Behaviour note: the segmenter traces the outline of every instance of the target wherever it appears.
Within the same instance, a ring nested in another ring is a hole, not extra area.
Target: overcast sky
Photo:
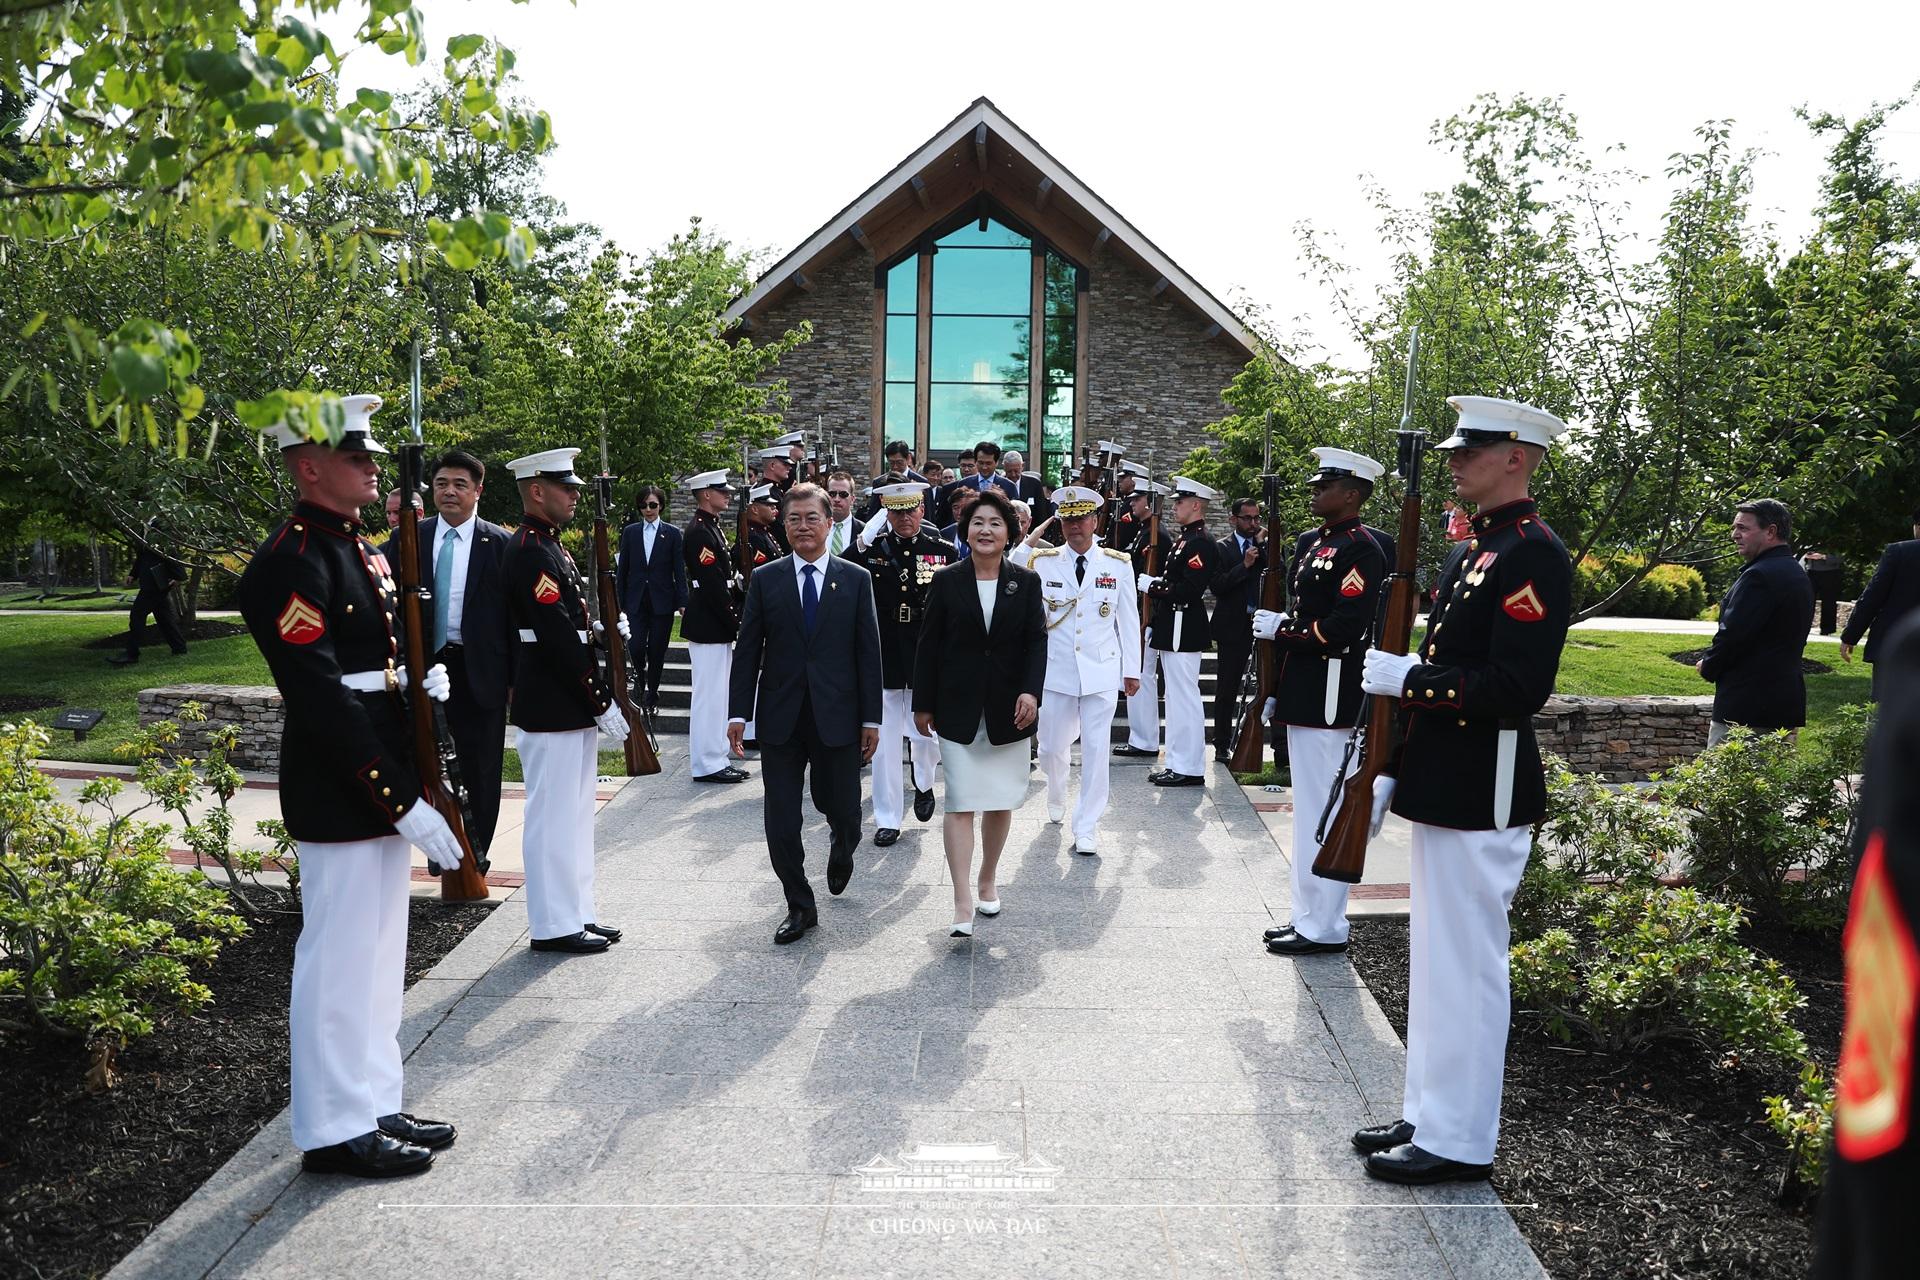
[[[1634,168],[1657,177],[1703,119],[1732,117],[1737,143],[1767,152],[1757,170],[1756,207],[1790,240],[1805,233],[1822,157],[1793,107],[1852,115],[1903,95],[1920,75],[1920,6],[1905,0],[1735,5],[1627,0],[1606,4],[1489,3],[1141,4],[981,0],[956,4],[738,1],[667,6],[623,0],[421,0],[433,48],[467,30],[495,36],[516,51],[525,94],[551,114],[560,146],[548,163],[549,190],[630,251],[657,246],[695,214],[734,242],[784,253],[983,94],[1218,296],[1256,298],[1281,323],[1296,315],[1338,351],[1347,346],[1322,294],[1304,279],[1294,226],[1304,220],[1337,236],[1370,280],[1381,266],[1363,184],[1374,180],[1402,202],[1453,180],[1453,162],[1428,143],[1430,126],[1484,92],[1564,96],[1594,151],[1619,143]],[[1920,106],[1893,118],[1886,153],[1904,175],[1920,174]],[[398,88],[398,60],[359,57],[348,76]],[[1635,201],[1651,220],[1663,196],[1659,187]]]

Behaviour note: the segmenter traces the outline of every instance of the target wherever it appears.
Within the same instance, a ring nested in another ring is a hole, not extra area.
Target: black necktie
[[[1077,583],[1083,584],[1086,570],[1086,559],[1084,554],[1079,554],[1076,559],[1076,579]]]

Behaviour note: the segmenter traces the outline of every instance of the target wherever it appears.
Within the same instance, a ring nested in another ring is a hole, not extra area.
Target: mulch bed
[[[247,634],[247,628],[241,623],[220,619],[200,619],[182,628],[185,639],[192,642]],[[126,649],[129,633],[123,630],[115,634],[87,641],[78,647],[96,651],[121,651]],[[157,648],[164,651],[166,644],[157,627],[149,624],[143,637],[143,648]]]
[[[263,1127],[289,1101],[287,1008],[298,915],[287,915],[226,946],[213,966],[194,975],[214,990],[214,1004],[137,1042],[116,1059],[123,1081],[112,1091],[90,1096],[81,1085],[88,1058],[80,1046],[42,1044],[0,1034],[0,1151],[0,1275],[66,1277],[103,1275]],[[431,969],[491,908],[414,899],[409,916],[407,983]]]
[[[62,705],[62,700],[56,696],[41,694],[0,694],[0,713],[13,713],[37,710]]]
[[[1788,1153],[1764,1122],[1764,1096],[1794,1093],[1794,1073],[1756,1062],[1729,1062],[1720,1054],[1690,1046],[1661,1046],[1636,1056],[1606,1056],[1560,1046],[1517,1008],[1508,1049],[1501,1140],[1492,1184],[1508,1204],[1536,1204],[1513,1215],[1536,1255],[1557,1280],[1612,1280],[1616,1277],[1788,1277],[1808,1274],[1815,1207],[1778,1196]],[[1808,1001],[1795,1022],[1830,1072],[1836,1058],[1843,1015],[1843,967],[1837,939],[1753,933],[1745,941],[1757,951],[1780,961]],[[1406,920],[1356,920],[1349,956],[1398,1033],[1405,1037],[1408,944]]]
[[[1669,656],[1675,661],[1691,667],[1698,663],[1710,650],[1706,648],[1698,648],[1674,653]],[[1834,669],[1831,665],[1804,657],[1799,661],[1802,675],[1819,675],[1831,673]]]

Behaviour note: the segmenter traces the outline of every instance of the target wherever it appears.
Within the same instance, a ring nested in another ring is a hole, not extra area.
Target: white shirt
[[[645,521],[643,527],[643,557],[647,565],[651,566],[653,558],[654,548],[659,528],[659,520]]]
[[[430,568],[437,570],[439,554],[450,537],[455,543],[451,568],[451,578],[449,594],[447,639],[449,643],[462,643],[461,619],[464,602],[464,588],[470,560],[473,526],[472,517],[462,525],[449,525],[442,515]]]
[[[824,605],[828,565],[831,555],[823,548],[818,560],[806,561],[796,552],[787,557],[792,561],[797,587],[804,601],[805,577],[804,568],[810,565],[815,571],[814,589],[820,604]],[[878,722],[863,722],[863,728],[879,728]],[[743,724],[744,720],[738,717],[731,717],[728,724]]]
[[[827,538],[825,545],[831,550],[834,529],[840,529],[842,538],[842,555],[855,548],[859,527],[851,513],[847,519],[829,527]]]

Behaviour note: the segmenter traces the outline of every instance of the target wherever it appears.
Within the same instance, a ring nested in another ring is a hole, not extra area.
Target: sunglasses
[[[654,501],[650,501],[642,504],[642,509],[660,509],[661,503]]]

